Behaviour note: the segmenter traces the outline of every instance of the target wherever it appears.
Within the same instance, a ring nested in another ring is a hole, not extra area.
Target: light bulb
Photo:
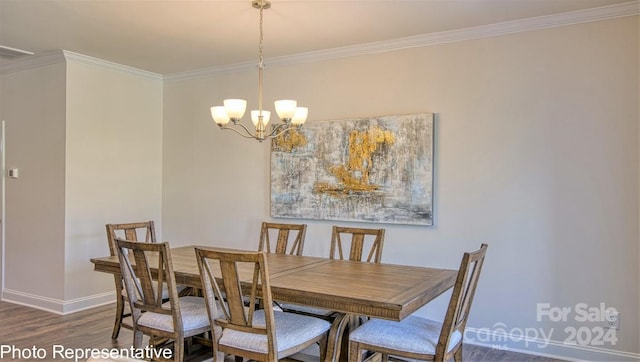
[[[252,110],[251,113],[251,117],[253,124],[257,127],[258,125],[260,112],[262,112],[263,119],[262,120],[263,125],[266,127],[270,119],[270,112],[268,111]]]
[[[220,125],[218,126],[223,126],[227,124],[230,120],[230,118],[225,110],[225,106],[215,106],[210,108],[211,112],[211,115],[216,124]]]
[[[247,101],[246,100],[240,99],[225,99],[224,102],[224,107],[227,113],[231,120],[237,121],[241,119],[245,113]]]
[[[308,114],[308,108],[306,107],[297,107],[292,119],[291,122],[294,125],[300,125],[304,124],[307,118]]]
[[[296,110],[297,104],[296,100],[279,100],[274,102],[276,112],[280,119],[284,121],[289,121],[293,117]]]

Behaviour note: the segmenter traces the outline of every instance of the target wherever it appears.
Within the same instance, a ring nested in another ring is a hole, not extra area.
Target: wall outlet
[[[620,313],[617,311],[613,311],[607,310],[605,313],[605,319],[606,325],[610,328],[617,330],[621,329],[620,328]]]

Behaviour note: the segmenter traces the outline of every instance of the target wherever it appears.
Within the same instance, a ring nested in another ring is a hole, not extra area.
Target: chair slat
[[[281,254],[302,255],[307,225],[305,224],[294,224],[272,223],[262,222],[258,251],[272,252]],[[271,242],[271,237],[274,233],[276,245],[272,249]]]
[[[330,253],[330,258],[344,260],[347,253],[343,250],[343,245],[350,248],[348,249],[349,260],[355,261],[380,262],[383,248],[385,229],[376,229],[356,228],[333,226],[332,233],[332,237]],[[371,244],[366,259],[363,259],[365,247],[369,243]],[[343,236],[351,235],[350,241],[343,240]],[[367,240],[372,239],[371,242]]]

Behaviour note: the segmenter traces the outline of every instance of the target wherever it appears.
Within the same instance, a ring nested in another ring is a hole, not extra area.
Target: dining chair
[[[302,255],[307,225],[305,224],[293,224],[273,223],[263,222],[261,228],[259,244],[258,250],[270,253],[274,253],[296,255]],[[275,246],[272,250],[271,240],[275,241]],[[287,248],[290,242],[292,243],[291,247],[288,251]]]
[[[385,233],[385,229],[376,229],[356,228],[333,226],[330,253],[330,259],[338,259],[342,260],[346,259],[354,261],[362,261],[379,263],[381,259]],[[365,260],[363,259],[366,244],[370,244],[369,251]],[[349,251],[348,258],[346,253],[347,247]]]
[[[269,271],[265,252],[225,251],[218,251],[196,248],[196,254],[213,336],[212,340],[214,361],[222,361],[219,356],[223,354],[234,355],[239,362],[244,358],[260,361],[275,361],[292,355],[318,342],[320,346],[321,361],[325,359],[328,334],[330,323],[322,319],[274,310],[270,284]],[[245,306],[242,295],[246,290],[248,294],[249,306]],[[261,298],[263,309],[256,309],[257,298]],[[216,304],[215,300],[222,300],[226,298],[226,304]],[[241,280],[245,280],[248,285],[242,285]],[[216,309],[222,308],[222,314]]]
[[[385,229],[352,228],[348,227],[332,226],[332,232],[330,254],[330,259],[337,259],[344,260],[347,255],[349,260],[354,261],[362,261],[379,263],[381,259],[383,245],[385,233]],[[333,320],[334,311],[326,309],[318,308],[299,304],[285,303],[280,303],[280,307],[285,311],[292,313],[296,313],[318,317],[329,320]],[[369,250],[367,254],[367,258],[363,260],[365,245],[369,245]]]
[[[143,241],[149,243],[156,243],[155,229],[153,221],[118,224],[106,224],[107,239],[111,256],[117,256],[117,247],[115,239],[119,237],[131,241]],[[125,318],[131,317],[130,312],[125,312],[125,305],[127,302],[127,296],[121,275],[114,275],[116,295],[116,315],[112,335],[112,339],[117,339],[121,328],[133,329],[132,324],[128,323]]]
[[[157,243],[156,239],[154,221],[116,224],[106,224],[107,237],[111,256],[117,256],[117,247],[115,239],[119,238],[131,241],[143,241],[149,243]],[[127,294],[121,275],[114,275],[116,295],[116,315],[112,335],[112,339],[117,339],[121,328],[133,329],[133,325],[127,322],[132,313],[126,311],[127,298]],[[180,296],[190,295],[191,290],[184,286],[178,284],[178,291]],[[163,299],[168,299],[168,292],[165,286],[163,289]]]
[[[383,362],[388,361],[390,356],[414,360],[427,360],[444,361],[452,358],[456,361],[462,361],[462,344],[465,327],[485,257],[488,245],[483,243],[478,251],[464,253],[457,276],[447,311],[443,323],[412,315],[398,322],[378,319],[372,319],[365,323],[350,334],[349,341],[349,362],[362,362],[364,351],[381,353]]]
[[[173,360],[182,362],[184,358],[184,342],[186,338],[209,332],[210,327],[206,304],[203,297],[189,296],[179,297],[169,245],[167,242],[159,243],[150,243],[131,241],[115,238],[121,271],[127,293],[132,316],[134,336],[133,348],[142,348],[143,334],[150,336],[152,342],[158,337],[174,340]],[[168,301],[164,301],[162,290],[162,286],[166,286],[169,295]],[[152,268],[156,268],[156,282],[152,278]]]

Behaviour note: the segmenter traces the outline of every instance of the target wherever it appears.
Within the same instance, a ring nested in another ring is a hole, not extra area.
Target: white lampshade
[[[251,117],[253,124],[257,127],[259,120],[259,113],[262,112],[264,126],[266,126],[268,123],[270,119],[270,113],[269,111],[261,110],[263,111],[256,110],[252,110],[251,113]]]
[[[291,123],[294,125],[300,125],[304,124],[307,118],[308,114],[308,108],[306,107],[297,107],[295,112],[292,118]]]
[[[230,118],[225,110],[225,107],[221,106],[215,106],[210,108],[211,112],[211,115],[216,124],[223,126],[227,124],[230,120]]]
[[[278,100],[274,102],[276,112],[280,119],[285,120],[289,120],[293,117],[296,110],[297,104],[296,100]]]
[[[246,108],[246,100],[240,99],[227,99],[223,101],[224,107],[226,112],[231,119],[238,120],[242,118],[245,112]]]

